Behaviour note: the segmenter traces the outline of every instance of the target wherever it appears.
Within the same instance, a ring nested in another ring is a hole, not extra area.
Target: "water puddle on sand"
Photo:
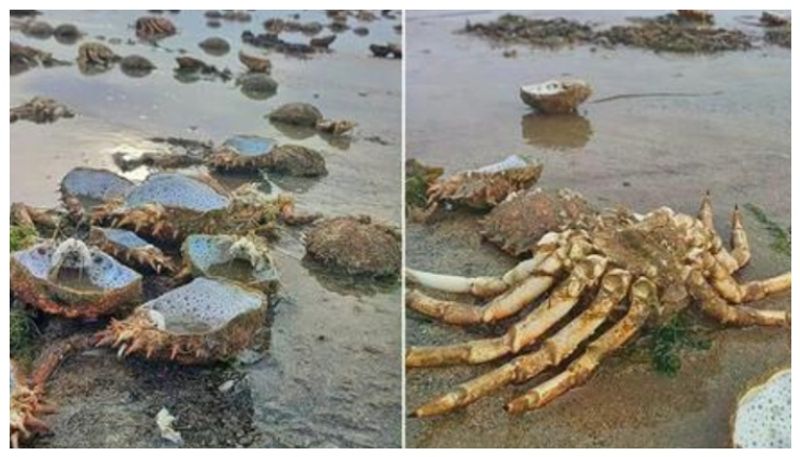
[[[703,56],[683,56],[623,48],[609,50],[580,46],[553,51],[531,49],[521,45],[499,47],[475,37],[452,33],[466,23],[487,22],[502,13],[410,12],[407,23],[407,156],[454,172],[496,162],[511,154],[527,155],[544,163],[541,187],[571,187],[595,204],[605,206],[621,203],[641,212],[665,205],[693,215],[706,189],[712,191],[720,236],[729,239],[728,215],[735,204],[755,203],[782,227],[790,222],[790,50],[773,47]],[[711,329],[709,350],[686,352],[680,371],[672,377],[654,372],[648,361],[624,352],[607,361],[590,381],[542,409],[522,415],[508,416],[501,406],[554,373],[549,372],[525,385],[507,388],[460,411],[435,419],[408,419],[407,444],[412,447],[712,447],[728,445],[730,416],[737,396],[750,380],[790,360],[789,333],[781,328],[724,329],[705,321]],[[409,224],[406,233],[408,266],[424,270],[473,276],[503,273],[514,261],[480,239],[476,213],[459,211],[442,216],[432,225]],[[582,106],[576,116],[537,117],[519,100],[518,86],[544,81],[562,74],[585,79],[593,85],[595,100],[623,94],[664,93],[703,93],[709,96],[627,97]],[[498,365],[410,370],[407,375],[407,406],[409,410]],[[789,270],[788,257],[771,249],[772,236],[754,217],[744,215],[754,258],[739,276],[744,280],[771,276]],[[504,327],[463,329],[433,323],[411,312],[407,313],[407,345],[440,345],[499,334]],[[607,25],[621,23],[626,16],[653,15],[659,12],[585,12],[525,12],[526,16],[548,18],[560,16]],[[760,35],[764,30],[742,23],[752,12],[728,12],[716,15],[718,24]],[[791,301],[787,294],[759,302],[758,307],[786,309]],[[503,57],[507,49],[516,49],[516,57]]]
[[[222,21],[221,28],[208,28],[202,10],[165,14],[178,27],[178,35],[162,40],[156,48],[136,41],[132,24],[146,12],[48,11],[37,18],[55,25],[71,22],[88,35],[73,45],[28,37],[12,30],[11,40],[42,49],[63,60],[74,61],[79,45],[102,34],[104,43],[123,56],[139,53],[158,67],[146,77],[130,78],[116,67],[105,73],[83,76],[76,66],[34,68],[11,78],[11,106],[16,106],[35,96],[53,97],[73,110],[77,117],[40,125],[20,121],[11,125],[11,200],[50,207],[58,203],[57,185],[64,174],[76,166],[102,167],[118,171],[111,156],[115,152],[143,153],[163,151],[164,145],[147,140],[152,137],[184,137],[218,144],[236,133],[274,138],[279,144],[296,143],[322,151],[329,174],[321,179],[271,177],[280,189],[294,192],[299,209],[331,215],[366,214],[399,226],[400,218],[401,61],[372,58],[368,44],[401,40],[393,28],[400,20],[381,19],[364,24],[371,31],[365,38],[348,31],[339,34],[330,52],[305,61],[270,52],[278,93],[262,101],[247,97],[232,81],[182,83],[172,76],[180,49],[221,69],[229,67],[235,76],[244,70],[237,57],[239,49],[256,56],[264,51],[241,43],[242,31],[263,32],[262,22],[271,17],[289,18],[289,12],[254,12],[251,23]],[[281,275],[281,291],[271,306],[269,326],[264,330],[266,357],[246,366],[180,367],[113,358],[110,351],[90,351],[67,361],[47,387],[60,412],[47,418],[52,431],[31,444],[50,447],[167,446],[158,436],[154,417],[163,406],[177,418],[175,426],[189,446],[399,446],[401,389],[400,294],[398,285],[367,292],[356,285],[329,288],[326,278],[303,267],[302,232],[287,229],[275,260]],[[329,118],[354,120],[359,124],[350,142],[274,127],[263,116],[286,102],[310,102]],[[232,50],[221,57],[206,54],[197,43],[212,36],[225,38]],[[323,12],[301,12],[299,21],[329,22]],[[45,337],[54,337],[65,324],[53,319],[44,329]],[[123,174],[132,179],[143,179],[149,171],[144,166]],[[281,34],[288,41],[308,42],[302,34]],[[223,393],[218,388],[231,379],[236,385]]]

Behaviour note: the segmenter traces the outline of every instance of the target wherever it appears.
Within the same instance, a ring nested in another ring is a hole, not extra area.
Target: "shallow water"
[[[717,227],[724,240],[729,236],[728,215],[734,204],[755,203],[783,227],[790,224],[790,50],[772,47],[706,56],[683,56],[623,48],[608,50],[582,46],[554,51],[538,50],[519,45],[501,47],[472,36],[452,33],[466,22],[490,21],[498,12],[411,12],[407,21],[407,155],[428,164],[444,166],[448,172],[478,167],[517,153],[544,162],[541,187],[572,187],[597,205],[623,204],[641,212],[664,205],[693,214],[707,188],[711,190],[717,214]],[[501,406],[553,373],[521,386],[508,388],[446,417],[407,421],[407,445],[414,447],[643,447],[712,447],[728,445],[729,420],[737,395],[751,379],[790,361],[789,332],[784,329],[724,329],[705,321],[713,329],[711,350],[687,352],[680,373],[671,378],[654,372],[647,361],[624,353],[605,362],[589,382],[540,410],[520,416],[506,415]],[[407,265],[420,269],[469,275],[498,274],[515,263],[477,235],[477,214],[458,210],[429,225],[407,225]],[[584,104],[576,116],[545,117],[533,115],[517,96],[519,86],[563,75],[581,77],[593,84],[595,100],[616,95],[663,92],[717,94],[703,96],[639,97]],[[452,386],[488,371],[486,366],[410,370],[407,375],[407,407],[409,411]],[[433,323],[409,310],[406,335],[408,345],[446,344],[498,333],[503,327],[463,329]],[[789,269],[789,258],[770,249],[771,237],[748,212],[744,214],[754,257],[740,275],[746,279],[774,275]],[[659,13],[583,12],[524,12],[535,17],[568,17],[608,25],[622,22],[625,17]],[[764,31],[748,24],[761,12],[728,12],[717,15],[718,23],[760,35]],[[764,301],[760,306],[787,309],[791,297],[784,295]],[[516,49],[516,59],[502,56],[506,49]]]
[[[11,106],[23,103],[35,95],[53,97],[76,112],[76,117],[49,124],[18,122],[11,126],[11,199],[35,205],[55,206],[59,179],[74,166],[104,167],[117,171],[111,158],[114,152],[142,153],[163,150],[146,138],[171,136],[213,141],[216,145],[235,134],[269,136],[281,144],[293,142],[322,151],[329,173],[323,179],[272,178],[273,188],[294,191],[299,208],[329,215],[367,214],[398,226],[400,222],[400,61],[370,58],[369,43],[401,40],[392,28],[399,20],[380,19],[365,25],[371,33],[362,38],[349,31],[341,33],[331,47],[335,51],[304,60],[271,53],[273,76],[280,84],[276,94],[265,100],[252,100],[240,92],[234,81],[182,83],[172,77],[179,48],[221,69],[228,66],[236,76],[245,68],[236,60],[239,48],[254,56],[265,52],[241,43],[241,31],[263,32],[261,22],[270,17],[289,17],[289,12],[254,12],[251,23],[223,22],[219,29],[208,28],[202,11],[166,14],[176,25],[180,34],[160,41],[158,47],[126,40],[136,39],[132,24],[145,12],[49,11],[37,18],[55,25],[68,21],[89,34],[73,46],[27,37],[13,30],[10,39],[51,52],[59,59],[74,60],[79,44],[104,36],[104,43],[121,55],[139,54],[151,60],[158,68],[145,78],[129,78],[117,67],[105,73],[84,77],[76,67],[35,68],[11,78]],[[400,446],[400,290],[396,284],[374,289],[340,281],[307,269],[303,263],[302,231],[285,230],[273,256],[281,274],[281,292],[272,307],[270,325],[265,331],[266,356],[253,365],[239,368],[181,368],[113,358],[110,351],[88,352],[66,362],[47,388],[61,411],[48,419],[54,433],[38,438],[33,445],[54,447],[113,446],[167,446],[158,436],[154,418],[161,406],[168,406],[188,446]],[[313,102],[327,117],[358,122],[352,141],[337,141],[288,129],[279,130],[263,117],[283,102]],[[231,51],[220,58],[206,54],[196,44],[210,36],[221,36],[231,44]],[[328,22],[323,12],[302,12],[300,20]],[[234,378],[237,386],[225,394],[218,390],[219,384]],[[144,179],[148,170],[141,168],[124,174],[133,179]],[[307,42],[301,34],[281,34],[285,40]],[[225,180],[226,185],[242,184],[242,179]],[[122,44],[108,44],[111,38],[122,38]]]

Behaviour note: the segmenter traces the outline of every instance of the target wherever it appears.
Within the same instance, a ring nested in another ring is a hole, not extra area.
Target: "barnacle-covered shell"
[[[514,194],[497,206],[481,221],[482,235],[505,251],[515,256],[528,253],[546,232],[562,230],[569,227],[579,227],[595,215],[596,211],[577,193],[568,189],[563,189],[556,191],[546,191],[536,188]]]
[[[248,288],[233,282],[218,279],[198,278],[188,284],[170,291],[163,295],[140,306],[125,320],[113,320],[108,328],[99,335],[98,346],[109,345],[119,348],[119,355],[139,353],[150,359],[171,360],[183,364],[198,364],[229,359],[252,344],[254,336],[263,325],[268,304],[267,296],[257,290]]]
[[[368,216],[355,217],[346,216],[324,220],[318,223],[306,236],[306,248],[307,256],[332,269],[343,270],[347,275],[392,276],[399,274],[401,259],[400,234],[390,227],[372,222]]]
[[[111,228],[92,227],[89,236],[89,243],[95,246],[124,263],[135,268],[143,268],[148,269],[158,274],[165,272],[172,273],[175,269],[172,260],[157,247],[142,239],[133,232],[126,230]]]
[[[114,313],[127,305],[141,300],[142,292],[141,275],[94,247],[86,247],[81,241],[70,239],[58,245],[54,242],[48,241],[35,245],[31,248],[13,253],[11,257],[11,288],[13,293],[25,302],[47,313],[63,315],[69,317],[82,317],[91,318]]]
[[[576,79],[563,79],[559,80],[550,80],[542,83],[523,86],[520,89],[520,97],[527,104],[537,110],[545,114],[574,112],[580,104],[584,102],[592,93],[591,87],[584,81]]]
[[[182,253],[185,265],[193,276],[200,276],[227,279],[270,293],[277,289],[279,278],[278,273],[268,253],[267,246],[256,237],[239,237],[227,235],[201,235],[195,234],[187,237],[183,244]]]

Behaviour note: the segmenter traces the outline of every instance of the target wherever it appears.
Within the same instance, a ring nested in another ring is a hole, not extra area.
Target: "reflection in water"
[[[582,148],[588,143],[593,133],[590,121],[586,118],[578,114],[563,114],[543,115],[536,113],[530,113],[521,118],[522,137],[528,144],[549,149],[560,150]]]
[[[390,293],[400,286],[399,282],[396,278],[380,279],[367,278],[359,276],[352,276],[329,271],[307,257],[303,257],[302,264],[307,270],[318,282],[325,289],[339,295],[360,297],[367,296],[372,296],[378,294]]]
[[[312,137],[316,135],[321,139],[334,148],[345,151],[350,148],[353,138],[349,135],[334,135],[318,131],[313,128],[288,124],[280,122],[271,122],[271,125],[288,138],[294,140],[304,140]]]

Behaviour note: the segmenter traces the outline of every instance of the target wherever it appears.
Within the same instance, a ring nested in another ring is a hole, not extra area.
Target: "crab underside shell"
[[[226,280],[203,278],[197,278],[188,284],[173,290],[136,308],[130,316],[123,320],[113,320],[108,328],[99,334],[98,346],[109,345],[119,348],[119,354],[124,355],[139,353],[150,359],[172,360],[184,364],[196,364],[227,360],[252,344],[254,336],[263,325],[268,304],[267,296],[258,291]]]
[[[250,248],[237,251],[237,246],[242,245],[241,241],[246,239],[225,235],[202,235],[196,234],[188,236],[183,244],[182,251],[184,261],[194,276],[199,276],[228,279],[269,293],[274,292],[278,285],[279,276],[265,249],[251,242],[245,246]]]
[[[125,306],[141,300],[142,294],[141,275],[120,263],[110,256],[95,248],[89,249],[89,265],[78,269],[67,265],[53,267],[54,255],[59,247],[54,243],[47,241],[34,246],[26,250],[14,252],[11,258],[11,289],[20,299],[45,312],[70,317],[83,317],[92,318],[121,311]]]

